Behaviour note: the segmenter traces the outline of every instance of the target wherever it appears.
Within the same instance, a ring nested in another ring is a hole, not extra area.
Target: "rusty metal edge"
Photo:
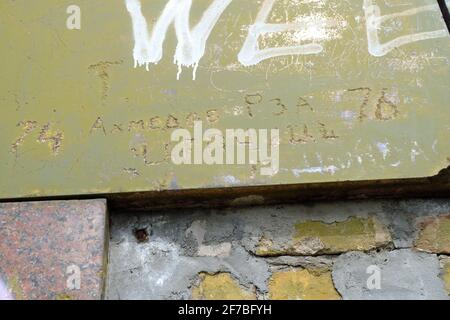
[[[326,183],[298,184],[258,186],[213,188],[138,192],[99,194],[75,195],[48,197],[7,199],[1,199],[0,203],[57,200],[88,199],[105,198],[108,202],[108,207],[110,211],[121,210],[137,211],[144,210],[212,207],[216,208],[223,207],[284,204],[315,201],[358,200],[367,199],[431,198],[450,198],[450,166],[440,171],[436,176],[421,178],[385,180],[357,181],[350,181]]]

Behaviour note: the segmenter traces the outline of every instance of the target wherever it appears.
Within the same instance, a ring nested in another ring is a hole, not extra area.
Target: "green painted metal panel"
[[[432,176],[449,165],[450,147],[450,41],[436,1],[376,0],[354,1],[326,0],[210,0],[180,0],[122,1],[80,0],[1,0],[0,5],[0,50],[1,62],[0,85],[0,199],[8,198],[241,186],[390,179]],[[173,130],[183,128],[193,132],[194,120],[202,121],[203,129],[280,129],[279,170],[271,175],[261,175],[262,164],[218,165],[174,165],[170,152],[177,143],[170,140]]]

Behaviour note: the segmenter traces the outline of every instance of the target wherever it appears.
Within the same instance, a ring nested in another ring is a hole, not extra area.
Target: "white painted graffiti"
[[[178,68],[177,78],[179,80],[183,67],[193,67],[193,80],[195,80],[199,63],[205,52],[207,40],[218,21],[233,0],[213,0],[195,27],[191,28],[189,23],[192,4],[192,0],[169,0],[150,33],[147,21],[143,14],[140,0],[125,0],[127,9],[131,17],[135,44],[133,52],[135,67],[145,66],[149,71],[149,65],[158,63],[163,58],[163,46],[169,26],[174,25],[178,43],[174,55],[174,62]],[[277,0],[264,0],[254,23],[248,27],[248,34],[238,55],[238,62],[244,66],[251,66],[256,65],[262,61],[276,57],[294,55],[320,54],[324,49],[322,44],[315,41],[318,35],[333,28],[336,35],[342,28],[342,24],[324,19],[318,21],[313,19],[314,16],[304,17],[285,24],[267,22]],[[376,57],[384,56],[394,49],[414,42],[445,37],[449,35],[445,29],[417,33],[398,37],[385,43],[381,43],[379,33],[384,22],[398,18],[410,16],[429,11],[439,11],[438,3],[419,7],[382,16],[380,7],[374,4],[374,0],[364,0],[363,8],[365,15],[368,45],[368,50],[370,54]],[[260,49],[259,40],[265,34],[299,32],[301,43]],[[338,38],[338,36],[324,37],[323,41]],[[310,43],[303,43],[306,39],[310,39]]]
[[[264,60],[279,56],[289,55],[316,54],[322,52],[323,48],[321,44],[312,43],[303,45],[273,48],[269,48],[262,50],[259,49],[258,41],[260,36],[268,33],[283,32],[298,30],[300,30],[304,27],[300,24],[266,24],[266,21],[273,7],[276,0],[266,0],[263,4],[261,9],[257,17],[254,25],[250,26],[248,35],[243,47],[238,56],[238,60],[242,65],[247,66],[255,65]]]
[[[380,12],[380,7],[373,4],[373,0],[364,0],[364,9],[365,13],[368,42],[368,49],[370,54],[377,57],[383,56],[385,55],[394,49],[407,44],[428,39],[439,38],[448,36],[448,31],[444,29],[434,31],[422,32],[414,34],[401,36],[384,44],[380,43],[379,36],[379,31],[383,22],[400,17],[415,15],[422,12],[431,11],[441,12],[440,11],[438,4],[426,5],[396,13],[382,16]]]
[[[192,4],[192,0],[170,0],[164,9],[162,14],[156,23],[151,36],[149,35],[147,22],[142,13],[140,0],[126,0],[127,9],[130,14],[132,19],[135,42],[134,54],[135,66],[140,66],[145,65],[148,70],[149,64],[156,64],[161,60],[163,52],[163,45],[168,27],[174,22],[178,43],[174,57],[174,62],[178,67],[178,80],[183,66],[194,67],[193,78],[195,80],[196,71],[199,62],[205,52],[206,42],[213,28],[223,12],[231,2],[233,0],[215,0],[205,12],[199,23],[190,31],[189,23],[190,11]]]

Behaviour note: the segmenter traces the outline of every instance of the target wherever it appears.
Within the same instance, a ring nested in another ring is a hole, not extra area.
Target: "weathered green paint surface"
[[[183,66],[177,81],[178,66],[173,63],[177,40],[173,26],[169,26],[160,63],[134,68],[132,19],[124,1],[78,0],[1,0],[0,5],[0,198],[7,198],[193,188],[402,178],[431,176],[449,165],[450,137],[450,41],[435,0],[408,1],[404,0],[386,1],[382,0],[364,1],[314,0],[275,0],[266,23],[291,24],[292,30],[259,35],[258,40],[261,49],[307,45],[318,53],[284,55],[253,63],[238,57],[259,12],[273,1],[233,0],[223,11],[209,36],[193,80],[193,68]],[[281,138],[280,151],[280,171],[274,176],[261,176],[258,165],[173,165],[169,152],[175,144],[169,138],[175,128],[191,128],[195,119],[202,120],[204,128],[232,129],[236,128],[279,129]],[[150,33],[168,0],[142,0],[142,12],[148,23]],[[67,7],[73,3],[81,7],[81,30],[70,30],[66,27]],[[375,7],[385,17],[376,33],[384,47],[377,47],[373,32],[368,35],[367,26]],[[191,11],[191,25],[195,25],[212,1],[196,0]],[[418,41],[414,35],[423,32],[429,39]]]

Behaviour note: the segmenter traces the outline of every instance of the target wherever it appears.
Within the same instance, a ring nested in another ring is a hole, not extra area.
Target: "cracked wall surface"
[[[431,200],[375,201],[347,201],[298,205],[210,210],[199,209],[134,213],[124,212],[112,214],[108,275],[106,294],[107,299],[362,299],[449,299],[450,250],[450,199]]]

